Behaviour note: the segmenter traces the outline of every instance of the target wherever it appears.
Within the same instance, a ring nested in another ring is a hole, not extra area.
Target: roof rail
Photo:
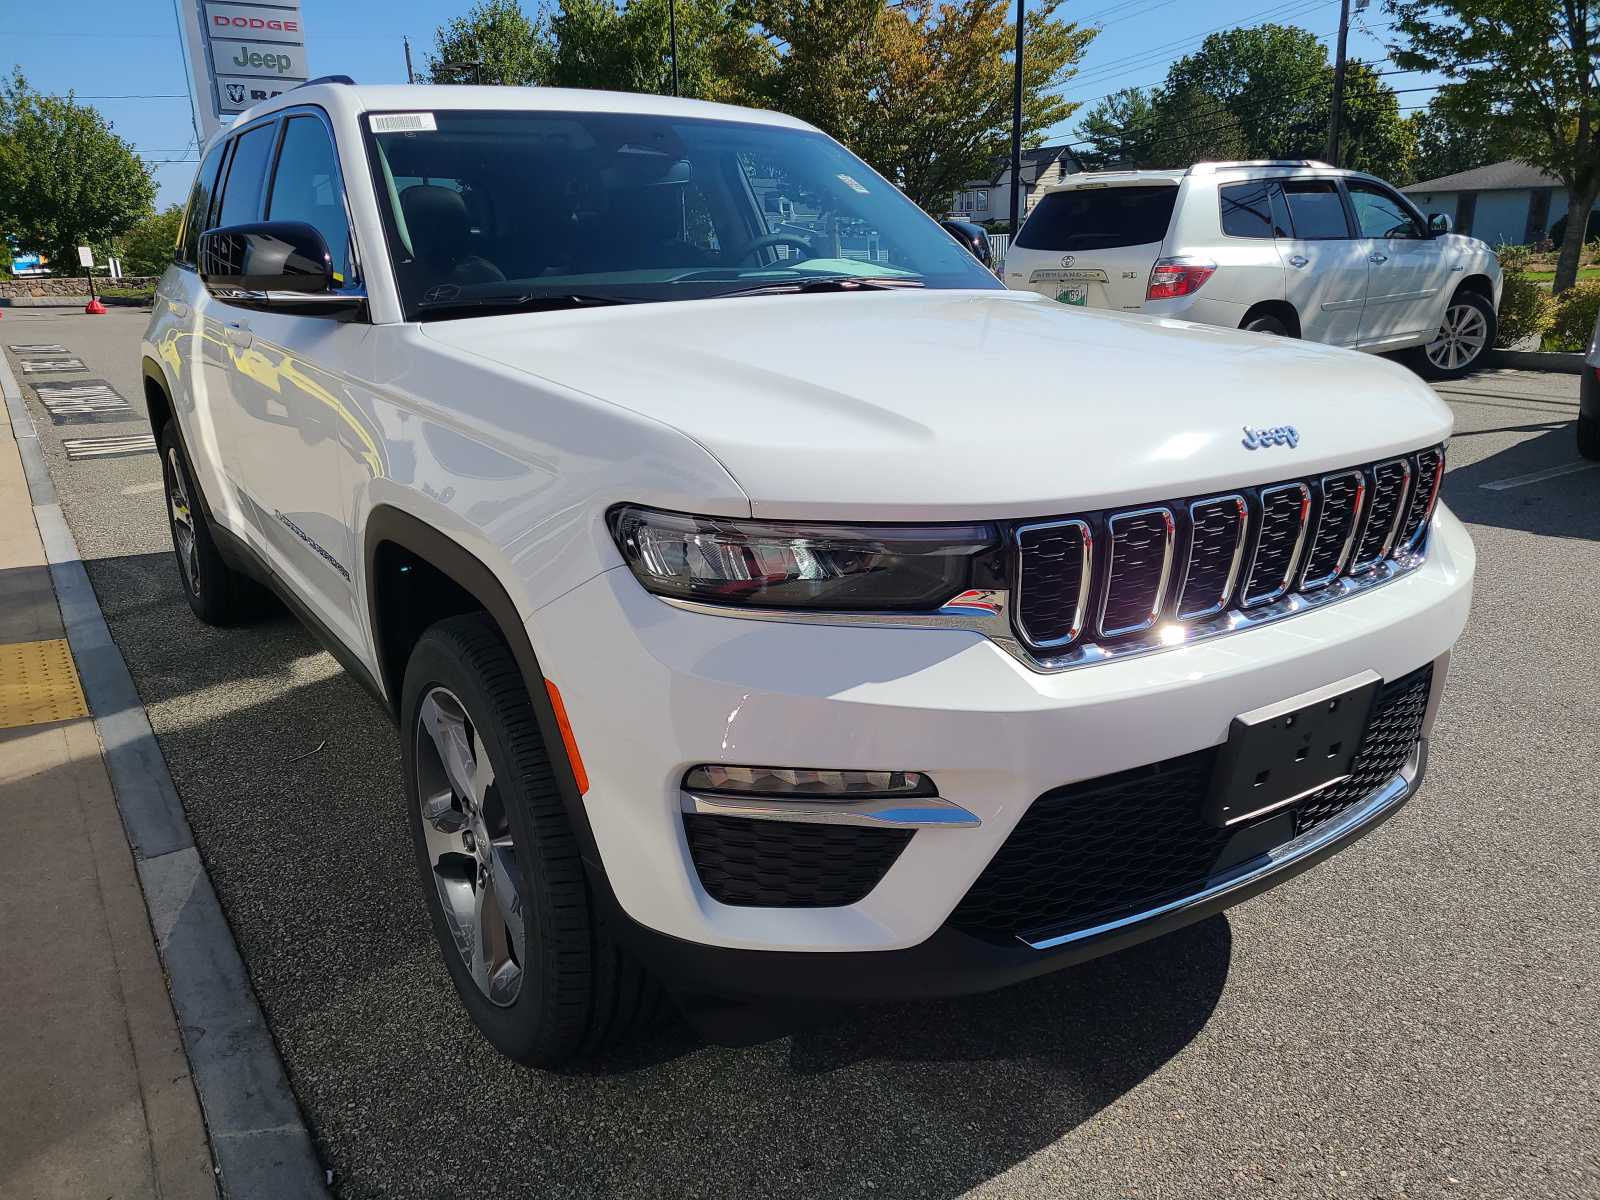
[[[1192,165],[1188,170],[1188,174],[1193,174],[1225,169],[1244,167],[1307,167],[1333,169],[1331,164],[1320,160],[1306,159],[1292,160],[1236,160],[1199,162]]]
[[[355,80],[346,74],[331,74],[310,79],[297,85],[290,91],[321,84],[334,84],[355,86]]]

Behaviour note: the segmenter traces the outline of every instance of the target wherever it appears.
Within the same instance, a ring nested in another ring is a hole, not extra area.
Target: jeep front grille
[[[1026,523],[1015,528],[1014,626],[1020,641],[1042,659],[1096,645],[1110,649],[1149,638],[1164,619],[1178,623],[1225,620],[1231,611],[1250,617],[1291,605],[1299,597],[1327,591],[1323,601],[1355,585],[1330,586],[1343,580],[1372,580],[1386,563],[1391,571],[1414,563],[1438,499],[1445,463],[1443,446],[1348,469],[1228,493]]]

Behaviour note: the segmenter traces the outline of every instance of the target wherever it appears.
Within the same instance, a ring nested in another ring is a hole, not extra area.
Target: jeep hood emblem
[[[1299,435],[1297,429],[1291,425],[1272,427],[1243,427],[1242,445],[1247,449],[1254,450],[1276,445],[1286,445],[1291,448],[1298,447]]]

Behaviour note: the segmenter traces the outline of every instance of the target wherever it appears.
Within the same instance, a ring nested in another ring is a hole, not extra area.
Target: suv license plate
[[[1087,298],[1087,287],[1079,285],[1066,287],[1057,293],[1056,299],[1060,302],[1067,304],[1079,306],[1086,306]]]
[[[1374,671],[1233,718],[1228,739],[1219,754],[1203,816],[1215,826],[1230,826],[1281,808],[1348,777],[1382,680]]]

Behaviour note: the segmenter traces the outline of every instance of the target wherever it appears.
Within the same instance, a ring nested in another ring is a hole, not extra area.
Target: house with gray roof
[[[1011,187],[1010,159],[1008,154],[1002,161],[996,163],[990,175],[966,182],[952,198],[949,216],[978,222],[1009,219]],[[1044,189],[1081,170],[1083,166],[1065,145],[1042,147],[1023,151],[1021,157],[1021,188],[1019,210],[1024,219]]]
[[[1450,216],[1457,232],[1470,234],[1493,246],[1503,244],[1533,244],[1549,236],[1550,227],[1566,212],[1568,202],[1566,188],[1558,178],[1519,160],[1506,160],[1410,185],[1402,189],[1425,214],[1444,213]]]

